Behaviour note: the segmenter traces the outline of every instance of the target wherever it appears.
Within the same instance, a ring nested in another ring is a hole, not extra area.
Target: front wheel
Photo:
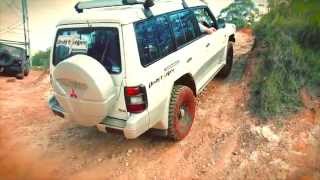
[[[228,42],[226,61],[226,64],[221,70],[218,74],[218,77],[223,78],[224,78],[228,77],[231,72],[232,67],[233,63],[233,55],[234,51],[233,48],[233,44],[232,42]]]
[[[192,126],[194,120],[196,103],[194,95],[192,91],[189,87],[185,86],[177,85],[178,86],[174,86],[174,88],[172,92],[171,97],[169,109],[169,117],[168,138],[178,141],[181,140],[187,136]]]

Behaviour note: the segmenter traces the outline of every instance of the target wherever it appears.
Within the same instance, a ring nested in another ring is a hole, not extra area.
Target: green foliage
[[[37,52],[33,57],[32,55],[32,66],[37,67],[39,67],[45,69],[49,68],[50,51],[50,49],[45,50],[47,51],[41,51]]]
[[[259,65],[251,86],[252,93],[251,100],[251,108],[254,113],[264,118],[282,115],[298,110],[301,105],[301,101],[299,95],[301,88],[306,86],[311,89],[320,88],[320,54],[318,51],[320,44],[320,12],[317,10],[320,5],[320,1],[314,0],[305,1],[293,0],[291,1],[271,1],[271,11],[260,20],[255,26],[257,41],[265,47],[261,51],[261,57],[262,61]]]
[[[226,7],[225,9],[221,10],[220,14],[218,18],[223,18],[228,23],[232,23],[236,25],[238,27],[236,28],[241,28],[249,26],[253,23],[259,11],[256,7],[254,3],[250,0],[239,0]]]

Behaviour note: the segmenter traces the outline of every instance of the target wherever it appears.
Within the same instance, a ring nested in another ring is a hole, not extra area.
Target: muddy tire
[[[185,86],[177,85],[179,86],[174,86],[173,90],[171,94],[171,98],[169,108],[168,138],[173,139],[171,140],[179,141],[183,139],[187,136],[191,129],[194,120],[196,103],[194,95],[192,91],[189,87]]]
[[[228,77],[231,72],[233,63],[233,52],[234,54],[233,47],[233,43],[231,42],[229,42],[228,45],[226,60],[226,64],[221,70],[218,74],[219,79],[220,78],[224,78]]]
[[[20,80],[24,79],[24,72],[23,72],[16,74],[16,78],[18,79],[22,79]]]
[[[30,67],[27,67],[25,68],[23,74],[24,72],[24,76],[28,76],[30,72]]]

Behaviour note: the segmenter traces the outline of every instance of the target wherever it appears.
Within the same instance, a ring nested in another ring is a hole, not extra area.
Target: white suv
[[[164,1],[166,2],[148,0],[141,2],[134,0],[101,0],[81,2],[76,5],[78,15],[62,21],[57,25],[57,32],[52,51],[50,67],[50,78],[54,93],[49,102],[49,106],[56,115],[73,121],[84,126],[97,126],[101,131],[118,130],[123,131],[125,137],[130,139],[135,138],[150,129],[155,129],[175,140],[182,140],[189,132],[194,120],[196,105],[195,98],[216,75],[226,77],[230,72],[233,61],[233,48],[235,25],[225,24],[223,20],[217,21],[207,5],[199,1]],[[207,26],[204,28],[214,28],[217,30],[210,34],[206,33],[201,26]]]

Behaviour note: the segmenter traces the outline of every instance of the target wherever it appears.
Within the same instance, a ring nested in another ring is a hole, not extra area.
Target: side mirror
[[[225,28],[226,24],[225,26],[225,20],[221,18],[220,17],[217,21],[218,27],[218,29]]]

